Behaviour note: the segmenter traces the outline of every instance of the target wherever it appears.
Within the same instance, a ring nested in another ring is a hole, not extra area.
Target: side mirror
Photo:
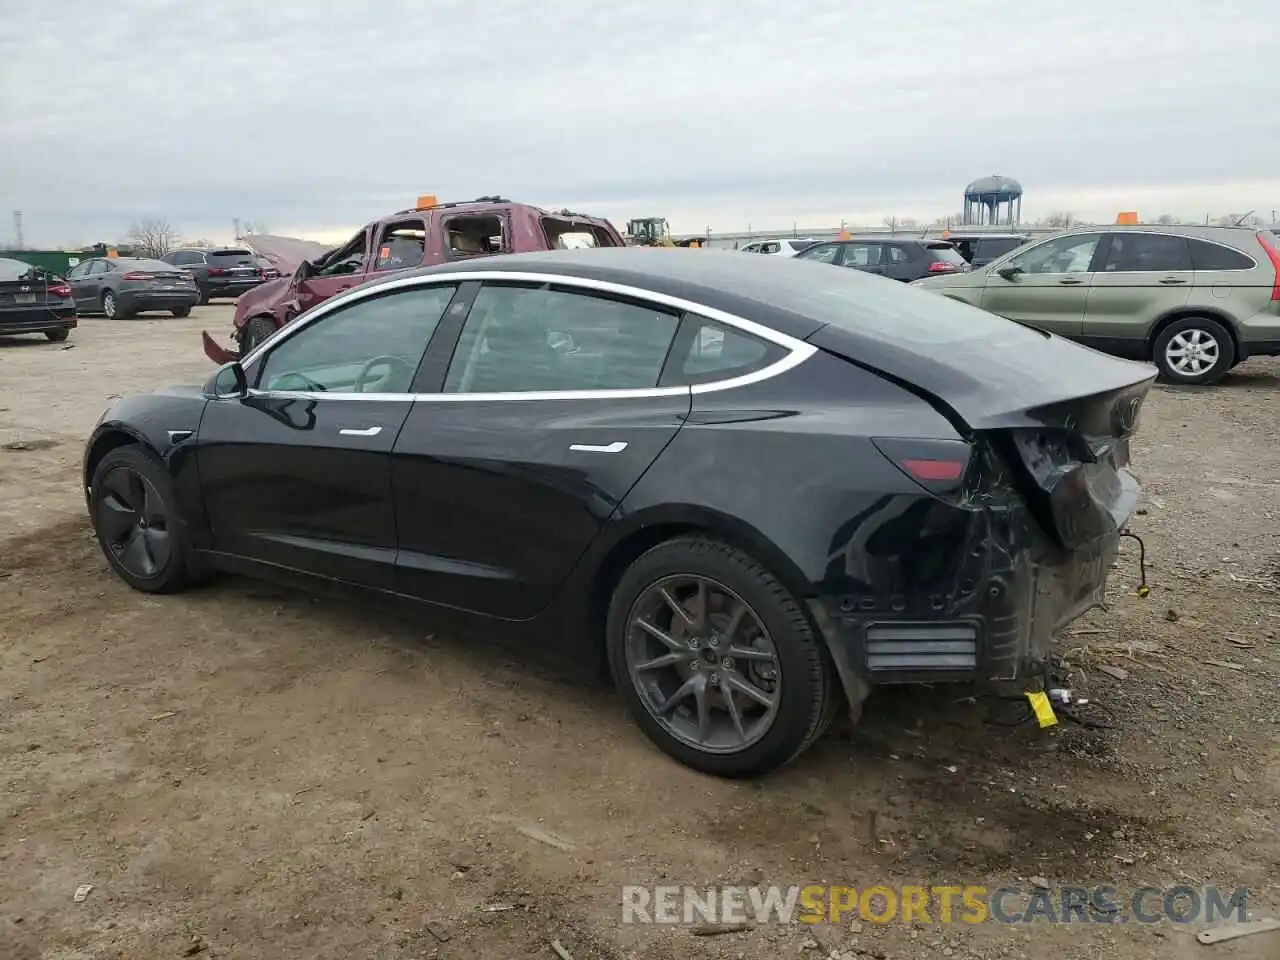
[[[995,272],[1007,281],[1011,281],[1024,272],[1022,268],[1014,265],[1009,265],[998,268]]]
[[[246,374],[241,364],[236,360],[222,365],[205,386],[204,391],[206,396],[216,399],[231,399],[242,398],[247,395],[248,389]]]

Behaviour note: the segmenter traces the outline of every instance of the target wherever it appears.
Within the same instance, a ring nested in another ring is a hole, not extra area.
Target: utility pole
[[[24,233],[23,228],[23,216],[21,210],[15,210],[13,214],[15,246],[17,250],[21,250],[25,249]]]

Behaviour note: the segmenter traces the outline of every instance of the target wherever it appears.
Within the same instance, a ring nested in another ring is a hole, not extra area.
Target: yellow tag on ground
[[[1027,698],[1031,706],[1039,725],[1042,729],[1056,725],[1058,721],[1050,701],[1046,693],[1042,691],[1026,692]]]

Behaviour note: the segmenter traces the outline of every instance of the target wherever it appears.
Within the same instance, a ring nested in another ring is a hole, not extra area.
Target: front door
[[[396,535],[389,454],[413,404],[414,381],[426,347],[456,288],[450,284],[370,295],[325,312],[284,335],[245,372],[253,387],[247,397],[215,400],[208,405],[197,436],[197,460],[214,549],[230,555],[375,588],[392,589]]]
[[[300,312],[305,311],[337,294],[362,282],[371,261],[369,254],[369,227],[355,236],[343,247],[328,257],[320,267],[297,283],[296,292]]]
[[[1093,277],[1083,330],[1084,339],[1096,348],[1140,356],[1145,352],[1148,332],[1159,318],[1187,304],[1195,278],[1188,241],[1185,237],[1145,232],[1117,232],[1109,235],[1106,249],[1099,257],[1100,267]]]
[[[1096,257],[1103,234],[1067,234],[1052,238],[987,268],[981,306],[989,311],[1059,335],[1076,339],[1081,337]]]
[[[440,604],[513,620],[532,618],[548,605],[607,519],[680,428],[691,406],[688,386],[657,387],[664,361],[680,321],[677,314],[656,306],[607,298],[582,290],[532,285],[486,283],[479,291],[454,346],[450,337],[441,355],[451,357],[439,394],[418,398],[393,452],[392,471],[399,531],[398,590]]]

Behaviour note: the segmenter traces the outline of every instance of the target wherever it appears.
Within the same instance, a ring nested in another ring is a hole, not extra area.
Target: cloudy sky
[[[28,246],[118,240],[138,217],[165,217],[186,236],[229,240],[234,218],[264,222],[272,232],[336,240],[367,220],[408,205],[422,192],[457,199],[492,193],[600,213],[613,219],[666,214],[677,232],[872,223],[890,215],[931,220],[958,211],[965,182],[995,172],[1019,178],[1025,189],[1024,216],[1071,210],[1077,217],[1113,219],[1119,209],[1197,217],[1280,207],[1280,0],[1069,0],[893,0],[590,0],[214,0],[0,0],[0,242],[12,237],[11,210],[22,209]]]

